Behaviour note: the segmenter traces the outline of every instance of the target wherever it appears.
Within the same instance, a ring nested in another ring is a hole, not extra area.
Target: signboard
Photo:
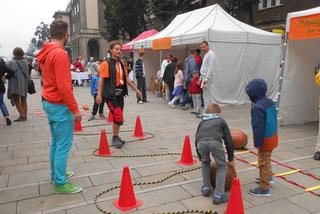
[[[167,37],[167,38],[156,39],[152,41],[152,49],[155,50],[159,50],[170,49],[172,46],[172,39],[171,37]]]
[[[320,14],[313,14],[315,15],[311,15],[293,18],[290,21],[289,40],[300,40],[309,39],[320,38]]]

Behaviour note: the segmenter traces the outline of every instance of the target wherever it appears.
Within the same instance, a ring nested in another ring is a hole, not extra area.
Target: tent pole
[[[283,83],[284,72],[284,68],[286,63],[285,61],[286,53],[288,42],[288,33],[286,33],[285,38],[283,50],[283,55],[281,61],[280,77],[279,82],[279,87],[277,101],[277,109],[279,113],[279,111],[281,98],[281,94]]]

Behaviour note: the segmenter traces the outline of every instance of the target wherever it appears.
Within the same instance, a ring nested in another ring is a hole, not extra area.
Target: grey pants
[[[200,140],[197,145],[198,150],[201,156],[201,161],[203,180],[203,186],[206,187],[211,187],[210,176],[210,168],[211,164],[210,153],[215,160],[216,168],[217,166],[216,181],[214,193],[215,196],[219,197],[224,194],[225,194],[225,182],[227,165],[225,157],[225,154],[222,142],[216,141],[210,138],[205,138],[201,140]]]

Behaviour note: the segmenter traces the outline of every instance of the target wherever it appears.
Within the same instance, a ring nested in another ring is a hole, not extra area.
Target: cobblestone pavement
[[[28,100],[29,106],[28,121],[23,123],[15,123],[10,127],[6,127],[1,119],[0,132],[0,214],[20,214],[39,213],[66,214],[99,213],[92,202],[95,195],[109,187],[119,184],[123,165],[128,164],[131,168],[131,175],[134,181],[143,181],[161,178],[173,171],[187,168],[176,164],[179,156],[148,157],[140,158],[104,158],[93,156],[93,152],[99,145],[99,136],[75,136],[73,147],[67,167],[75,172],[75,177],[71,181],[84,187],[84,192],[72,195],[58,195],[52,194],[52,186],[49,182],[49,146],[50,134],[46,118],[43,114],[40,97],[39,80],[35,80],[38,88],[38,94],[30,96]],[[141,105],[136,103],[134,94],[130,91],[130,97],[126,98],[125,113],[125,124],[121,130],[134,129],[136,115],[140,115],[144,131],[154,134],[155,138],[146,141],[127,144],[121,150],[111,149],[114,154],[150,154],[164,152],[182,152],[184,136],[189,134],[193,143],[195,133],[199,120],[187,111],[169,108],[162,99],[153,94],[149,94],[149,103]],[[213,209],[222,214],[227,205],[214,206],[209,198],[201,197],[200,190],[202,184],[200,170],[183,174],[156,185],[136,186],[135,190],[137,198],[143,201],[143,205],[132,213],[146,213],[183,210],[190,209]],[[320,214],[320,198],[280,179],[276,179],[276,183],[272,186],[273,196],[269,198],[260,198],[252,197],[247,194],[248,189],[254,187],[254,177],[258,175],[257,169],[246,164],[236,161],[236,166],[241,185],[245,209],[247,214],[282,214],[286,213],[295,214],[302,214],[307,213]],[[273,158],[294,167],[308,171],[320,176],[320,163],[312,160],[317,134],[317,123],[303,125],[280,127],[279,131],[281,144],[273,154]],[[223,116],[231,127],[241,128],[248,132],[250,138],[248,148],[253,149],[249,113],[250,105],[243,105],[235,106],[229,105],[223,107]],[[76,87],[74,89],[78,102],[92,106],[93,99],[89,96],[89,87]],[[320,182],[300,174],[296,173],[286,177],[306,187],[318,186]],[[100,203],[102,207],[111,211],[117,211],[111,204],[112,200],[118,197],[118,191],[113,191],[105,195]],[[82,125],[104,124],[105,120],[96,120],[88,122],[89,111],[85,113]],[[111,132],[111,126],[100,126],[84,129],[89,132],[98,133],[103,128]],[[274,173],[282,173],[290,170],[278,165],[273,165]],[[256,157],[251,154],[242,154],[241,157],[251,162],[257,161]],[[9,107],[13,120],[17,117],[16,109]],[[128,133],[121,136],[126,140],[133,139]],[[320,189],[314,192],[320,193]]]

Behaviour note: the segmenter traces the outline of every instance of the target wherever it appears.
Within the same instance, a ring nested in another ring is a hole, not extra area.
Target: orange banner
[[[152,41],[152,49],[155,50],[159,50],[170,49],[172,46],[172,39],[171,37],[167,37],[167,38],[156,39]]]
[[[305,16],[293,18],[290,21],[289,41],[290,40],[300,40],[307,39],[320,38],[320,14],[317,14],[313,15]]]

